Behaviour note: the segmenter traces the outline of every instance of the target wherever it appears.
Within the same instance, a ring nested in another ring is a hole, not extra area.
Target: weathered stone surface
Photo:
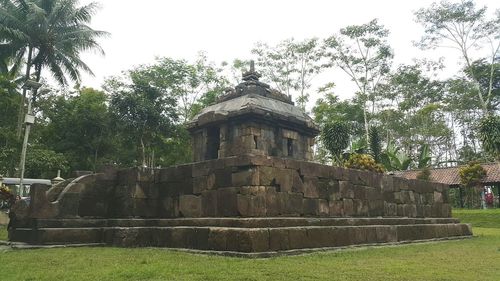
[[[243,186],[254,185],[258,185],[260,184],[259,177],[259,173],[256,168],[249,168],[242,170],[232,173],[231,178],[232,186]]]
[[[318,183],[318,178],[314,177],[304,176],[304,197],[307,198],[319,198]]]
[[[190,195],[183,195],[179,196],[179,210],[182,216],[187,217],[200,217],[202,214],[202,201],[200,196]]]
[[[247,195],[237,194],[237,204],[239,215],[245,217],[266,216],[266,198],[264,194],[252,195]]]
[[[237,198],[238,188],[235,188],[232,187],[228,188],[221,188],[217,190],[217,214],[221,216],[238,216],[237,203]],[[223,204],[221,203],[224,202]]]

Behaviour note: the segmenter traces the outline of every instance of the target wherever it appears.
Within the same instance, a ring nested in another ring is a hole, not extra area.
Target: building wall
[[[312,160],[312,147],[314,143],[314,138],[300,133],[296,131],[282,128],[278,126],[273,126],[266,124],[261,124],[254,122],[247,122],[243,123],[237,122],[230,122],[226,124],[218,125],[220,146],[219,144],[218,158],[249,154],[283,157],[301,160]],[[193,143],[193,161],[196,162],[212,159],[206,155],[209,148],[209,131],[214,129],[214,127],[205,127],[192,133]]]
[[[61,194],[58,201],[49,202],[44,188],[37,188],[32,195],[30,210],[52,210],[47,213],[36,211],[26,217],[100,217],[123,218],[132,217],[151,218],[204,217],[264,217],[287,216],[326,217],[451,217],[451,210],[447,185],[417,180],[410,180],[371,172],[335,167],[297,160],[262,156],[237,156],[154,170],[138,168],[127,169],[76,179],[77,183],[70,183],[76,188],[66,188]]]

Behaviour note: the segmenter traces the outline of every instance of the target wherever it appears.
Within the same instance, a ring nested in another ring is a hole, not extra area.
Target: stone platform
[[[276,157],[247,155],[223,158],[160,169],[143,169],[107,170],[102,173],[83,176],[51,188],[41,185],[31,188],[30,206],[16,205],[13,209],[16,216],[9,234],[9,240],[37,244],[67,244],[100,243],[108,245],[131,247],[149,246],[231,253],[264,253],[376,244],[470,237],[472,233],[470,226],[452,218],[447,185],[399,178],[393,176],[328,166],[310,162]]]
[[[453,218],[300,218],[280,217],[278,218],[216,218],[138,219],[40,219],[19,227],[11,232],[12,240],[34,244],[63,244],[102,243],[113,246],[136,247],[143,247],[147,246],[215,251],[222,253],[229,253],[233,252],[266,254],[285,251],[343,247],[347,246],[395,243],[431,240],[446,238],[461,238],[472,235],[470,225],[464,224]]]

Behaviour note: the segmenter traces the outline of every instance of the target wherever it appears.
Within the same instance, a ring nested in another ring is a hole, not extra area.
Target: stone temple
[[[259,81],[259,74],[252,68],[243,75],[243,82],[220,97],[217,104],[207,107],[189,123],[188,128],[192,136],[194,162],[162,169],[134,168],[119,170],[108,168],[98,173],[71,179],[54,186],[36,185],[31,190],[29,206],[22,200],[12,208],[14,215],[9,233],[9,240],[38,244],[100,244],[131,247],[147,246],[189,249],[247,256],[264,256],[280,253],[291,253],[356,245],[384,244],[470,237],[472,233],[470,226],[452,218],[448,186],[443,184],[400,178],[388,175],[311,163],[314,138],[320,132],[310,117],[294,105],[289,97],[272,89],[266,84]]]

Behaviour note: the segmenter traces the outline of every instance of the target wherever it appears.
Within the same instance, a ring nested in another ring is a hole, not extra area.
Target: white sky
[[[193,60],[199,51],[205,51],[211,61],[218,63],[222,61],[231,61],[235,58],[246,59],[252,58],[250,51],[256,42],[260,41],[272,44],[292,36],[298,40],[314,37],[324,38],[337,32],[341,28],[349,25],[366,23],[374,18],[378,18],[380,23],[386,26],[391,32],[389,42],[394,50],[396,63],[411,63],[413,58],[437,58],[445,55],[450,75],[457,69],[457,57],[449,55],[455,51],[445,49],[423,52],[412,46],[412,41],[419,40],[423,30],[414,20],[413,12],[422,7],[428,7],[434,0],[407,1],[385,0],[357,0],[341,1],[313,0],[305,1],[291,0],[287,1],[255,0],[251,1],[223,0],[198,1],[194,0],[171,1],[151,0],[97,0],[103,6],[92,22],[92,28],[111,32],[111,37],[100,41],[106,53],[104,57],[90,53],[82,57],[95,72],[95,77],[84,76],[82,85],[99,88],[106,76],[115,75],[136,65],[150,63],[158,56],[164,56],[180,59]],[[341,73],[334,72],[318,79],[332,81],[337,84],[336,93],[345,98],[353,95],[354,90],[348,78]],[[500,8],[500,2],[496,0],[476,0],[478,6],[486,5],[490,16],[495,9]],[[311,105],[318,96],[311,96]],[[81,5],[93,1],[81,0]],[[316,81],[316,86],[320,86],[321,82]]]

